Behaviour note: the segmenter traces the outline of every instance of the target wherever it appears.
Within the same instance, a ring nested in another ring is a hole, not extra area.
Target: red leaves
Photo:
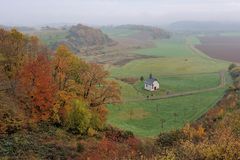
[[[51,113],[51,107],[53,106],[56,89],[55,85],[53,82],[52,75],[51,64],[47,57],[41,54],[34,59],[32,59],[27,63],[22,68],[19,80],[20,82],[19,86],[21,91],[26,97],[33,106],[30,109],[31,116],[36,120],[44,120],[48,119]]]

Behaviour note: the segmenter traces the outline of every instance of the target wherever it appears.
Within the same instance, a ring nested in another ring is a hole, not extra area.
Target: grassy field
[[[214,104],[224,93],[224,89],[217,89],[211,92],[199,93],[194,95],[158,100],[143,100],[147,95],[154,94],[154,96],[158,96],[175,93],[178,93],[208,88],[213,88],[218,86],[220,81],[219,74],[220,70],[226,70],[230,63],[223,61],[210,58],[204,54],[192,48],[196,44],[200,43],[198,39],[194,36],[188,37],[181,37],[177,36],[167,40],[160,40],[154,41],[155,45],[151,48],[141,49],[136,49],[130,53],[155,56],[155,58],[136,60],[130,62],[122,66],[112,66],[109,70],[112,78],[116,77],[119,78],[134,77],[139,78],[143,75],[146,79],[151,72],[159,81],[160,85],[160,90],[154,93],[143,90],[143,82],[138,81],[136,84],[132,85],[126,83],[120,82],[121,90],[124,103],[116,105],[108,105],[109,111],[108,123],[121,128],[124,129],[133,131],[136,135],[146,137],[152,137],[156,136],[161,132],[169,131],[170,130],[180,128],[187,122],[196,120],[210,108],[214,105]],[[165,119],[164,127],[161,126],[161,119]]]
[[[136,50],[135,52],[138,54],[151,56],[168,57],[181,57],[188,56],[194,54],[187,48],[188,47],[182,44],[185,42],[183,38],[174,37],[169,39],[163,40],[158,40],[154,41],[155,45],[155,47],[143,49]]]
[[[109,110],[108,123],[117,126],[123,129],[133,131],[133,133],[139,136],[148,137],[152,137],[156,136],[161,132],[168,131],[183,127],[187,122],[193,121],[197,119],[209,109],[213,106],[216,101],[223,95],[224,89],[219,89],[219,90],[188,96],[174,98],[159,100],[151,101],[129,102],[124,104],[112,105],[107,106]],[[161,122],[164,118],[165,122],[162,129]],[[175,112],[177,114],[174,116]]]
[[[170,94],[176,93],[189,91],[202,89],[209,88],[217,87],[218,86],[220,82],[219,75],[218,73],[213,73],[209,74],[201,74],[173,76],[166,76],[168,77],[162,76],[156,77],[158,80],[160,84],[160,90],[153,92],[146,91],[144,88],[144,82],[140,81],[137,82],[134,86],[139,92],[146,96],[147,95],[152,95],[154,96]]]
[[[110,69],[110,71],[113,77],[138,77],[142,76],[146,77],[151,73],[158,76],[165,75],[191,74],[202,73],[217,72],[221,70],[225,70],[230,63],[219,60],[212,59],[202,53],[192,49],[192,45],[199,43],[199,40],[195,37],[181,37],[177,36],[167,40],[161,40],[155,41],[155,46],[151,48],[143,49],[138,49],[131,52],[138,54],[142,54],[156,56],[156,58],[137,60],[132,61],[126,65],[118,67],[114,66]]]
[[[133,85],[128,84],[121,81],[117,81],[119,84],[121,88],[122,99],[125,101],[130,101],[132,100],[144,98],[143,94],[138,92],[134,87]]]
[[[203,73],[216,72],[227,68],[229,64],[230,63],[224,62],[219,62],[208,60],[199,56],[192,56],[188,57],[184,57],[186,58],[179,57],[163,58],[159,58],[145,59],[133,61],[123,66],[119,67],[112,67],[110,70],[112,76],[115,77],[138,77],[142,76],[146,77],[151,73],[158,76],[165,75],[191,74]]]

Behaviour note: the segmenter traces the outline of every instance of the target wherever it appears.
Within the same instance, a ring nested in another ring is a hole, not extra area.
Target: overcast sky
[[[0,24],[11,25],[26,25],[30,26],[51,24],[58,23],[80,23],[92,25],[129,24],[144,24],[159,25],[176,21],[187,20],[216,21],[240,21],[240,0],[0,0]]]

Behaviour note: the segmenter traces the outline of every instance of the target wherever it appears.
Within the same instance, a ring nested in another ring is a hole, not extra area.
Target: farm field
[[[226,61],[219,60],[211,58],[200,51],[193,49],[195,44],[196,45],[200,44],[200,40],[193,36],[187,37],[179,36],[175,36],[170,39],[164,40],[157,40],[153,41],[154,45],[147,48],[131,50],[131,54],[153,56],[153,58],[133,60],[122,66],[111,66],[109,70],[111,74],[111,78],[115,78],[119,79],[123,78],[133,78],[138,79],[135,84],[130,84],[117,80],[120,84],[121,88],[123,103],[121,104],[108,105],[109,111],[108,123],[123,129],[129,130],[139,136],[148,137],[156,137],[159,133],[183,127],[187,122],[196,120],[210,108],[214,105],[214,104],[224,93],[225,88],[221,87],[218,88],[220,81],[219,71],[226,70],[230,63]],[[146,80],[150,73],[159,80],[160,86],[160,90],[153,92],[148,92],[143,89],[143,83],[139,80],[142,75]],[[190,95],[157,100],[147,100],[146,97],[155,97],[164,96],[170,94],[181,93],[189,91],[196,91],[210,88],[215,88],[215,89],[201,93],[197,93]],[[227,84],[230,80],[226,72],[225,77]],[[164,127],[161,126],[161,119],[165,119]]]
[[[187,46],[183,45],[183,44],[185,40],[182,38],[175,37],[177,38],[173,38],[162,40],[158,40],[154,41],[155,47],[142,49],[141,49],[134,51],[138,54],[151,56],[164,57],[181,57],[188,56],[192,54],[191,50],[188,49]]]
[[[220,59],[228,61],[236,62],[240,62],[240,36],[236,35],[238,34],[228,33],[230,34],[223,34],[228,36],[209,36],[199,37],[201,44],[197,45],[196,44],[196,48],[200,50],[209,56],[213,58]]]
[[[225,62],[212,61],[211,59],[207,60],[206,59],[199,56],[190,56],[188,57],[182,57],[160,58],[153,58],[138,60],[132,61],[123,66],[119,67],[115,66],[110,68],[111,76],[114,77],[135,77],[140,78],[140,76],[148,77],[151,72],[154,76],[169,75],[193,74],[203,73],[216,72],[217,72],[221,70],[225,70],[228,67],[229,63]]]
[[[214,60],[210,58],[202,53],[197,52],[191,48],[193,44],[194,45],[199,43],[198,39],[194,37],[183,37],[175,36],[168,40],[162,40],[154,41],[155,45],[149,48],[143,49],[136,49],[131,51],[131,53],[154,56],[154,58],[143,59],[130,61],[130,62],[122,66],[111,66],[110,70],[112,77],[138,77],[142,76],[147,77],[151,73],[156,76],[165,75],[191,74],[217,72],[221,70],[226,70],[229,64],[230,63],[219,60]]]
[[[121,128],[127,130],[133,131],[133,133],[139,136],[146,137],[153,137],[157,136],[161,132],[168,131],[183,127],[187,123],[196,120],[215,104],[218,99],[223,95],[224,89],[220,89],[210,92],[202,93],[194,95],[158,100],[149,100],[138,102],[129,102],[121,104],[109,105],[108,107],[109,111],[108,122],[113,125]],[[161,121],[165,121],[162,128]]]

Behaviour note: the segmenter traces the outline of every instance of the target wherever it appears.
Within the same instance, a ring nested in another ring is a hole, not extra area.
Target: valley
[[[122,103],[118,104],[108,104],[109,111],[107,123],[114,126],[125,130],[129,130],[138,136],[145,137],[155,137],[161,132],[166,132],[183,127],[186,123],[195,121],[210,109],[224,94],[226,89],[230,83],[227,69],[230,64],[226,59],[221,60],[204,49],[205,42],[209,39],[195,35],[170,33],[160,29],[155,29],[152,27],[132,25],[124,25],[126,26],[108,27],[100,27],[101,32],[115,43],[114,45],[105,45],[102,40],[93,48],[88,48],[83,53],[80,45],[73,48],[78,48],[80,52],[76,52],[80,57],[90,62],[96,62],[102,64],[110,73],[109,78],[115,80],[120,86],[121,91]],[[52,46],[62,41],[68,37],[68,33],[72,28],[60,29],[46,29],[42,31],[34,33],[47,45]],[[140,78],[147,79],[150,73],[159,80],[160,89],[154,92],[144,90],[144,85]],[[80,32],[75,26],[75,33],[79,32],[83,36],[84,26]],[[163,119],[166,127],[159,125]],[[210,42],[218,44],[213,37]],[[234,40],[238,37],[233,38],[230,34],[229,38]],[[157,30],[158,37],[153,36]],[[226,38],[224,42],[229,42]],[[78,25],[79,29],[83,26]],[[209,46],[211,43],[206,42]],[[219,48],[215,45],[215,49]],[[156,107],[158,111],[156,114]]]
[[[2,0],[0,4],[0,124],[0,160],[240,160],[240,16],[240,1],[234,0],[169,0],[60,0],[43,0],[39,1],[25,0]]]
[[[220,71],[226,71],[226,70],[230,63],[225,61],[214,59],[209,57],[204,53],[196,49],[192,49],[190,46],[194,47],[194,45],[199,43],[198,39],[192,36],[173,35],[168,39],[147,41],[146,43],[152,43],[152,45],[138,49],[130,49],[128,54],[139,55],[152,56],[152,58],[142,59],[136,59],[120,66],[113,65],[107,66],[111,74],[111,77],[117,79],[121,87],[122,96],[123,100],[123,104],[108,105],[109,113],[108,123],[113,125],[131,131],[137,135],[141,136],[154,137],[160,132],[164,132],[183,127],[187,123],[197,119],[209,109],[214,106],[217,101],[224,95],[225,89],[230,82],[228,82],[218,88],[218,86],[221,82]],[[160,85],[160,90],[153,92],[145,91],[143,88],[143,83],[139,80],[142,75],[146,80],[151,72],[158,80]],[[128,35],[130,39],[134,33],[130,34],[128,30],[126,34],[120,32],[125,32],[120,30],[117,35]],[[195,93],[192,95],[179,96],[182,94],[181,93],[192,91]],[[122,81],[118,79],[136,79],[132,82]],[[166,127],[161,128],[161,119],[164,119],[164,123],[166,123]],[[181,114],[174,122],[174,113]],[[229,79],[228,73],[225,73],[225,78]],[[187,112],[185,116],[183,116],[183,109]],[[208,91],[208,89],[217,87],[216,89]],[[168,97],[168,94],[170,98],[162,99],[160,97]],[[171,96],[176,94],[176,97],[171,98]],[[199,93],[194,91],[200,91],[203,89],[203,91]],[[156,108],[160,111],[156,113]],[[126,53],[121,56],[128,55]],[[204,98],[208,99],[203,101]]]

